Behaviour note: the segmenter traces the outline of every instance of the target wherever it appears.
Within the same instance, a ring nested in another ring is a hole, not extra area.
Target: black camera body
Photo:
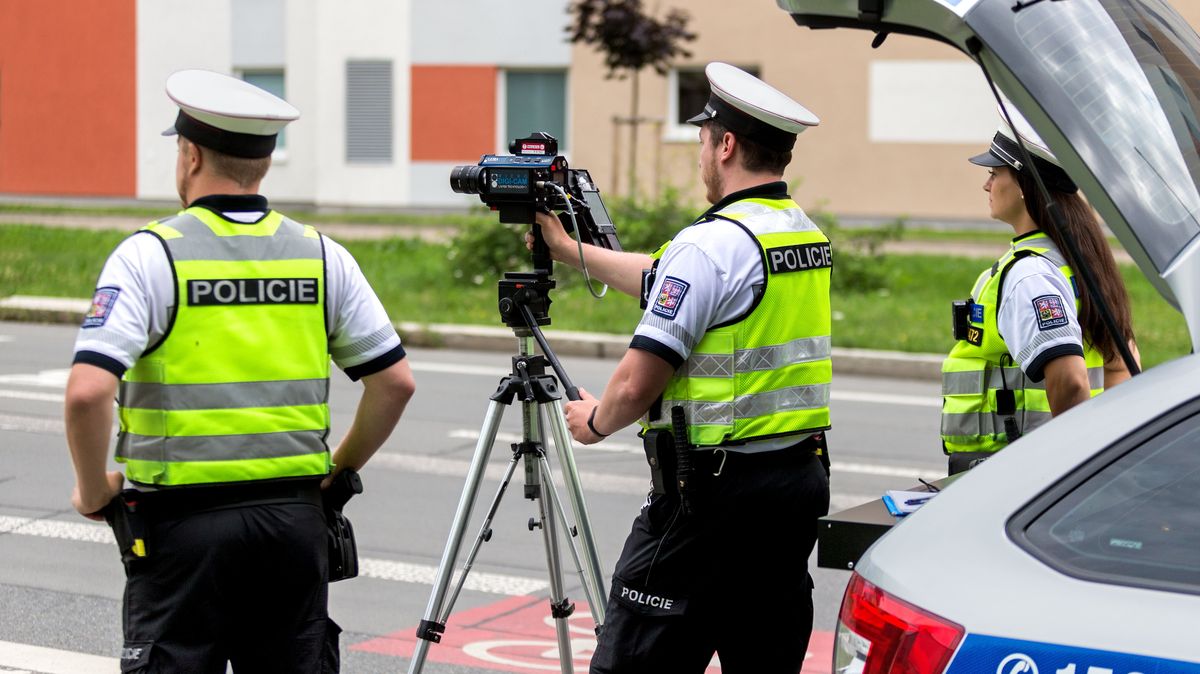
[[[554,137],[544,132],[535,132],[528,137],[513,140],[510,144],[511,155],[483,155],[477,165],[457,166],[451,170],[450,188],[457,193],[478,194],[482,202],[499,213],[500,223],[533,224],[536,211],[564,211],[559,217],[568,233],[573,230],[572,218],[566,211],[573,210],[579,227],[578,236],[582,242],[613,250],[621,250],[615,228],[590,174],[585,169],[570,169],[566,158],[558,154],[558,143]]]

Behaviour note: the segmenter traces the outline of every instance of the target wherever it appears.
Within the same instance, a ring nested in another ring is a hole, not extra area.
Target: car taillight
[[[854,573],[847,587],[842,604],[835,637],[833,664],[835,674],[942,674],[964,634],[963,627],[914,606],[888,594]]]

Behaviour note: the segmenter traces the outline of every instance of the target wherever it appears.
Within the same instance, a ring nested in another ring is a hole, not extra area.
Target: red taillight
[[[841,608],[834,649],[834,674],[942,674],[964,634],[964,629],[959,625],[932,614],[888,594],[854,573],[847,587]]]

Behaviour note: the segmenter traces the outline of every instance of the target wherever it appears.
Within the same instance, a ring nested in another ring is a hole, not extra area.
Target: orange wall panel
[[[136,189],[136,0],[0,0],[0,192],[42,194],[134,196]]]
[[[476,162],[482,154],[493,153],[496,148],[496,91],[497,69],[492,66],[456,66],[423,65],[411,67],[411,160],[416,161],[445,161]]]

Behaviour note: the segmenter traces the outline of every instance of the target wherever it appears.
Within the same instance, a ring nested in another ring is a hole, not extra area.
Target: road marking
[[[65,394],[46,393],[8,389],[0,389],[0,398],[19,399],[43,402],[55,402],[60,403],[65,400]]]
[[[42,370],[35,374],[12,374],[0,375],[0,384],[9,384],[38,386],[63,389],[66,385],[70,370],[66,369]]]
[[[831,470],[836,473],[848,472],[891,477],[938,479],[945,476],[940,473],[946,472],[941,468],[917,468],[848,462],[832,461]]]
[[[0,671],[10,671],[3,668],[18,668],[41,674],[93,674],[99,672],[111,672],[115,674],[120,671],[120,663],[118,659],[5,641],[0,641]]]
[[[111,531],[106,525],[4,516],[0,516],[0,534],[11,534],[112,545],[116,544]],[[433,585],[438,567],[364,557],[360,562],[360,576],[384,580]],[[549,585],[548,581],[472,570],[465,582],[464,589],[494,594],[513,596],[523,596],[545,590]],[[0,665],[8,662],[0,652]]]
[[[911,478],[934,478],[943,477],[938,473],[941,469],[936,467],[920,468],[851,462],[841,462],[835,461],[832,465],[832,469],[839,472],[846,472],[882,476]],[[614,442],[606,440],[594,445],[575,446],[575,449],[585,453],[591,451],[607,451],[641,455],[643,451],[640,445]],[[457,439],[478,440],[480,433],[469,429],[451,430],[447,437]],[[523,439],[520,434],[499,432],[496,436],[497,443],[517,443]]]
[[[940,408],[942,404],[940,396],[920,396],[852,391],[841,391],[834,388],[831,394],[831,398],[838,401],[907,406],[932,407]],[[411,368],[416,371],[497,377],[502,377],[510,375],[512,370],[491,366],[466,365],[425,361],[411,363]]]
[[[861,402],[877,404],[942,408],[942,399],[939,395],[923,396],[918,396],[850,391],[840,391],[835,388],[831,392],[831,399],[836,401],[853,402]]]
[[[379,453],[370,460],[370,467],[382,467],[423,474],[462,478],[466,479],[472,462],[463,460],[438,458],[426,455]],[[586,491],[616,494],[645,495],[650,487],[649,476],[635,477],[580,471],[579,476],[580,481]],[[485,471],[485,477],[492,481],[501,480],[507,468],[508,461],[500,462],[494,453]],[[521,476],[519,470],[515,480]],[[508,452],[504,452],[505,456],[509,456]]]
[[[14,415],[0,414],[0,431],[14,431],[61,435],[65,433],[65,423],[59,419]]]
[[[643,454],[642,446],[605,440],[597,444],[580,446],[573,443],[573,447],[584,452],[593,451]],[[465,429],[451,430],[447,437],[454,439],[465,439],[474,442],[480,438],[480,431]],[[523,442],[523,436],[515,433],[498,432],[495,438],[496,442],[508,444]],[[551,435],[546,441],[547,448],[553,445]]]

